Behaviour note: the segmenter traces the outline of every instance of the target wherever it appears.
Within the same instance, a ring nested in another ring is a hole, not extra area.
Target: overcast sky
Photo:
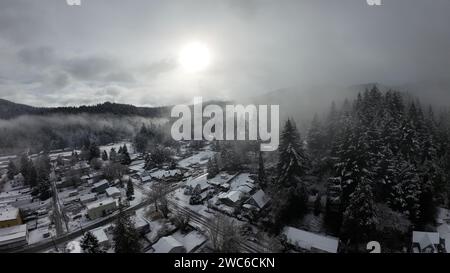
[[[396,85],[417,82],[448,82],[450,77],[450,0],[383,0],[383,7],[369,7],[365,0],[216,0],[82,0],[82,6],[68,6],[65,0],[0,0],[0,98],[33,105],[46,106],[88,104],[106,101],[144,105],[159,105],[191,101],[195,93],[210,98],[233,98],[239,95],[253,95],[288,87],[322,84],[350,85],[371,82]],[[209,47],[212,57],[211,65],[205,70],[197,73],[188,73],[179,68],[178,55],[182,47],[192,41],[200,41]]]

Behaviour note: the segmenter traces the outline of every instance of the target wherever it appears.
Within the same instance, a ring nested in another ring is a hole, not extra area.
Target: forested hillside
[[[170,112],[170,107],[137,107],[132,105],[107,102],[95,105],[70,106],[64,107],[36,107],[20,104],[5,100],[0,99],[0,119],[9,119],[25,115],[41,115],[64,114],[81,114],[85,113],[92,114],[109,114],[131,116],[139,116],[152,118],[163,117],[167,117]]]

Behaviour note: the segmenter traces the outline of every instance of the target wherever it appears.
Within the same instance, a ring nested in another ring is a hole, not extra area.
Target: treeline
[[[0,119],[9,119],[18,117],[24,115],[45,115],[62,114],[66,115],[83,114],[110,114],[124,116],[140,116],[150,118],[168,117],[170,113],[170,107],[137,107],[132,105],[107,102],[94,105],[88,105],[65,107],[35,107],[21,104],[17,104],[6,100],[0,99]]]
[[[61,115],[39,116],[23,116],[9,121],[0,120],[0,154],[6,154],[22,152],[28,150],[32,153],[48,150],[67,148],[81,148],[85,144],[86,138],[101,145],[133,138],[136,133],[142,124],[158,123],[164,121],[133,116],[121,116],[93,114],[80,114],[78,115]]]

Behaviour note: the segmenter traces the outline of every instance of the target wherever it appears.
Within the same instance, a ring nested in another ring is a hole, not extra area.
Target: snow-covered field
[[[197,164],[206,164],[210,158],[211,158],[216,154],[214,151],[206,150],[205,151],[201,151],[189,157],[179,161],[178,164],[180,167],[187,168],[192,165]]]

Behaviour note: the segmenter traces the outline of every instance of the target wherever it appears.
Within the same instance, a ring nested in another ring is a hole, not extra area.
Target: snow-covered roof
[[[219,199],[227,199],[234,203],[235,203],[241,199],[243,193],[240,191],[231,191],[229,192],[220,194],[219,197]]]
[[[221,185],[229,181],[232,177],[233,176],[225,172],[221,172],[214,177],[208,180],[208,183],[216,186]]]
[[[105,184],[108,184],[108,181],[105,179],[102,180],[94,184],[93,187],[97,187],[101,186]]]
[[[116,201],[115,200],[111,198],[108,198],[106,199],[101,200],[88,204],[87,207],[89,209],[95,208],[112,203],[116,203]]]
[[[185,248],[184,247],[181,243],[171,236],[167,236],[160,239],[159,239],[157,243],[156,243],[151,247],[153,248],[155,253],[168,253],[175,248],[181,247]]]
[[[116,194],[120,194],[119,195],[121,194],[120,190],[116,187],[110,187],[105,190],[108,196],[112,196]]]
[[[80,201],[83,202],[89,200],[95,199],[96,197],[96,193],[88,193],[90,194],[85,194],[80,196]]]
[[[326,236],[318,234],[313,233],[288,226],[284,228],[283,233],[286,237],[289,243],[296,245],[302,248],[310,250],[314,248],[323,251],[330,253],[337,253],[339,241],[338,238]]]
[[[16,190],[14,190],[10,191],[0,192],[0,200],[7,199],[11,199],[20,197],[24,195],[28,195],[30,193],[30,189],[26,188],[28,189]]]
[[[141,159],[142,160],[137,160],[131,161],[133,162],[129,165],[132,166],[141,165],[145,165],[145,160]]]
[[[27,235],[27,226],[28,225],[24,224],[23,225],[19,225],[5,228],[0,228],[0,245],[3,245],[11,243],[19,240],[23,240]]]
[[[136,164],[138,165],[130,166],[129,168],[130,170],[137,171],[144,171],[145,165],[146,164]]]
[[[201,190],[204,190],[208,188],[209,186],[207,178],[207,174],[203,174],[203,175],[197,177],[189,180],[186,183],[187,186],[190,186],[194,188],[198,185],[200,185]]]
[[[135,216],[134,218],[133,216],[133,220],[135,228],[139,229],[145,227],[149,225],[149,222],[144,219],[144,218],[139,216]]]
[[[214,156],[215,152],[211,151],[200,151],[200,152],[196,154],[182,160],[178,162],[178,165],[185,168],[190,166],[194,164],[205,164],[209,161],[208,160]]]
[[[437,223],[442,224],[450,221],[450,210],[443,208],[438,208],[438,210]]]
[[[434,245],[436,245],[440,243],[439,233],[435,232],[427,232],[417,231],[413,231],[413,235],[412,242],[414,243],[418,243],[421,249],[423,249],[431,245],[434,249]]]
[[[19,214],[19,209],[14,207],[8,206],[7,206],[0,209],[0,221],[5,221],[12,220],[16,219],[18,214]]]
[[[255,202],[259,208],[263,208],[269,201],[270,200],[268,195],[265,194],[263,190],[259,189],[261,190],[259,190],[250,197],[255,201]]]
[[[150,175],[151,177],[159,179],[167,177],[171,177],[176,175],[181,174],[180,170],[176,169],[172,170],[158,170],[154,172],[150,173]]]
[[[92,234],[96,237],[99,243],[101,244],[105,242],[108,242],[109,240],[103,228],[97,228],[99,229],[95,229],[91,230]]]
[[[252,180],[249,176],[251,175],[248,173],[241,173],[235,177],[229,182],[232,190],[238,190],[242,192],[247,193],[251,191],[254,187],[253,178]]]
[[[152,177],[150,176],[145,176],[141,177],[141,180],[144,181],[148,181],[152,179]]]

